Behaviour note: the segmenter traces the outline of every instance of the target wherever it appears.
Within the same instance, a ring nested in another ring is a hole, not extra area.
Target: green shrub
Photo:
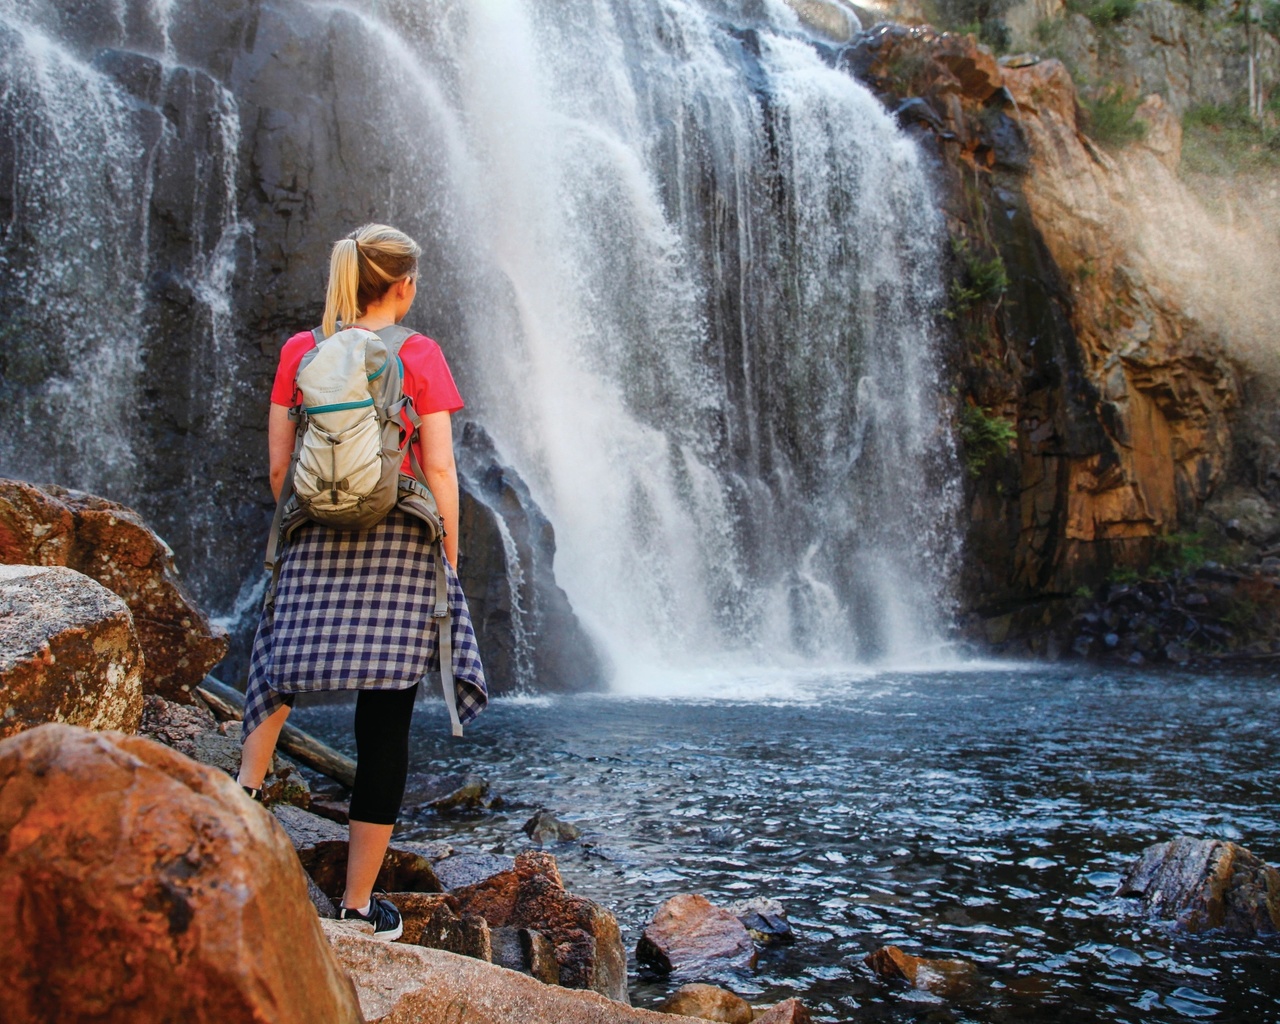
[[[1274,0],[1263,5],[1260,24],[1263,29],[1274,37],[1280,40],[1280,2]]]
[[[1230,176],[1240,172],[1273,170],[1280,166],[1280,130],[1254,121],[1243,103],[1229,106],[1203,105],[1188,109],[1183,117],[1183,169],[1191,173]]]
[[[1117,86],[1093,99],[1081,96],[1081,105],[1085,114],[1085,130],[1088,135],[1105,148],[1118,149],[1132,142],[1140,141],[1146,136],[1147,124],[1135,116],[1140,102],[1138,97],[1126,98],[1121,88]]]
[[[1212,556],[1212,542],[1206,535],[1196,532],[1177,532],[1161,537],[1154,564],[1154,568],[1157,574],[1166,575],[1178,572],[1191,571],[1202,567]]]
[[[988,413],[977,405],[968,405],[961,415],[959,432],[963,450],[963,460],[970,475],[976,478],[993,458],[1002,458],[1008,455],[1017,436],[1016,428],[1005,419]]]
[[[1082,14],[1098,27],[1104,28],[1117,24],[1132,15],[1137,7],[1137,0],[1068,0],[1066,7],[1070,12]]]
[[[988,46],[997,54],[1007,53],[1011,45],[1012,37],[1010,30],[1004,21],[999,18],[991,17],[980,22],[977,34],[979,41]]]
[[[983,303],[996,303],[1007,289],[1010,282],[1001,256],[997,253],[987,260],[972,250],[967,239],[953,240],[953,249],[960,263],[960,275],[952,281],[949,292],[951,302],[946,314],[951,320]]]

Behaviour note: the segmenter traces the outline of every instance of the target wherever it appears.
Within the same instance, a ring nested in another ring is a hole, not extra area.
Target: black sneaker
[[[368,913],[364,915],[354,908],[340,907],[338,913],[338,920],[357,920],[369,922],[374,926],[374,938],[390,942],[400,937],[403,932],[403,922],[399,911],[391,901],[373,896],[371,900]]]

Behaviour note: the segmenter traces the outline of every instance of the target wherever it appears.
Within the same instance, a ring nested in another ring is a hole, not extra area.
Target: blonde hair
[[[334,333],[339,322],[349,325],[361,317],[369,304],[381,298],[391,286],[415,273],[421,252],[420,246],[403,232],[384,224],[366,224],[335,243],[331,255],[329,277],[323,321],[323,329],[326,335]]]

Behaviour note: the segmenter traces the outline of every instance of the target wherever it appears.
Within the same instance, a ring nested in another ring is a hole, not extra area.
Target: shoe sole
[[[403,922],[392,931],[378,932],[373,933],[373,938],[382,941],[393,941],[400,938],[403,933]]]

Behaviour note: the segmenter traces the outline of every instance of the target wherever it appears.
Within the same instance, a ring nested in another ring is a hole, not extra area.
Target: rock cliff
[[[1224,281],[1241,265],[1228,240],[1212,237],[1204,211],[1178,178],[1180,123],[1160,96],[1151,95],[1139,109],[1146,137],[1119,150],[1108,150],[1086,135],[1075,85],[1062,62],[1028,57],[1000,61],[968,37],[881,25],[844,52],[841,59],[876,90],[933,157],[955,251],[949,310],[957,415],[969,476],[967,600],[985,615],[1097,584],[1116,568],[1149,564],[1159,539],[1194,522],[1203,504],[1230,479],[1236,453],[1232,419],[1242,394],[1240,363],[1229,346],[1240,323]]]

